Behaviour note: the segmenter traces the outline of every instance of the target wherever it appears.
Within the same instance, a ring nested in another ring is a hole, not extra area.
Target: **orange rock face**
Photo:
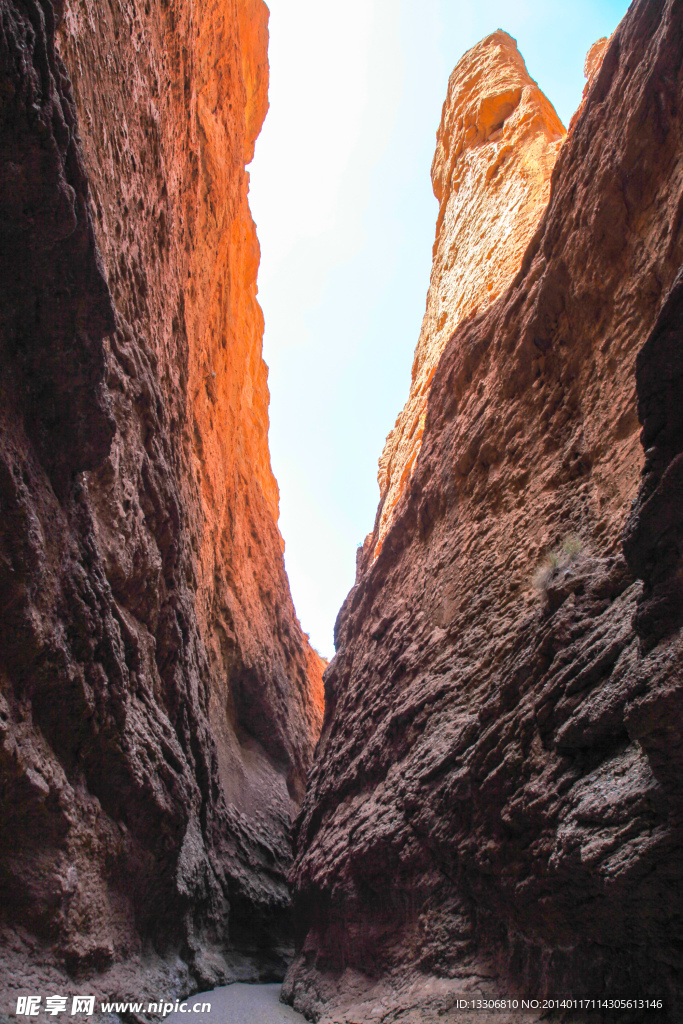
[[[584,76],[586,79],[581,101],[577,110],[572,117],[569,127],[570,134],[583,111],[592,85],[596,77],[599,72],[610,41],[607,37],[602,37],[595,42],[590,48],[586,56],[584,64]]]
[[[182,484],[191,542],[195,610],[216,687],[229,677],[237,663],[245,676],[238,690],[255,706],[277,700],[270,666],[274,659],[292,679],[297,699],[283,702],[276,722],[268,722],[267,746],[289,764],[290,791],[301,798],[306,766],[319,726],[322,704],[321,664],[304,638],[292,608],[277,529],[279,495],[268,457],[268,372],[261,355],[263,317],[255,295],[260,250],[248,204],[248,164],[268,106],[267,9],[262,0],[228,6],[205,2],[166,16],[124,15],[115,5],[95,33],[84,9],[68,3],[60,40],[83,121],[100,129],[82,136],[97,218],[97,233],[124,332],[142,333],[158,363],[164,400],[175,413],[179,430],[173,441],[182,464]],[[246,715],[255,734],[265,727],[261,714],[241,706],[242,696],[224,689],[211,712],[216,735],[225,734],[225,707],[232,717]],[[100,534],[114,564],[121,558],[121,517],[111,514],[110,486],[106,484],[107,501],[101,505]],[[121,505],[130,467],[125,460],[114,469],[114,454],[109,459]],[[219,746],[225,783],[240,759],[231,742],[229,753]],[[128,514],[129,540],[135,547],[137,530]],[[307,722],[302,732],[299,717],[302,708]],[[121,435],[113,447],[126,449]]]
[[[413,363],[409,398],[386,442],[380,461],[378,477],[381,499],[379,538],[374,555],[379,553],[397,505],[412,474],[421,445],[430,385],[440,357],[455,328],[477,310],[481,311],[499,296],[518,270],[525,249],[549,200],[551,174],[565,130],[553,107],[529,75],[514,39],[499,29],[465,54],[450,77],[432,168],[432,181],[439,208],[427,305]]]
[[[261,357],[262,315],[255,296],[259,249],[248,205],[248,164],[267,106],[267,9],[262,0],[64,3],[52,3],[0,0],[2,149],[0,163],[2,317],[0,321],[0,893],[0,990],[69,992],[69,975],[89,978],[89,992],[139,998],[178,994],[222,980],[282,976],[288,952],[290,825],[301,798],[322,721],[322,665],[296,620],[277,527],[278,492],[269,461],[267,369]]]

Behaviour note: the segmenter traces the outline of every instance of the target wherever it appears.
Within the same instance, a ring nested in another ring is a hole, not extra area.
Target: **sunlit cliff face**
[[[431,380],[444,347],[457,325],[495,300],[513,278],[550,196],[550,177],[565,131],[551,103],[530,77],[514,39],[498,30],[465,54],[452,73],[437,135],[437,147],[432,167],[433,190],[440,204],[427,306],[413,363],[409,398],[385,444],[377,472],[382,504],[375,556],[379,553],[398,503],[411,476],[420,447]]]
[[[246,726],[276,759],[289,762],[291,747],[296,765],[289,777],[291,790],[302,796],[307,749],[317,734],[323,708],[322,667],[295,618],[282,559],[282,541],[277,528],[279,494],[270,465],[267,368],[262,358],[263,317],[257,299],[258,241],[248,202],[248,165],[268,106],[268,10],[262,0],[223,4],[202,0],[192,5],[172,4],[168,11],[105,12],[95,37],[81,7],[67,2],[60,44],[73,75],[76,98],[85,123],[100,126],[82,133],[97,216],[97,233],[117,308],[135,334],[154,352],[183,494],[182,520],[191,536],[189,580],[197,620],[212,675],[211,716],[224,785],[234,798],[248,805],[250,797],[233,779],[244,775],[233,729]],[[119,577],[130,577],[149,560],[136,554],[144,544],[137,526],[113,520],[106,503],[98,530]],[[112,469],[125,506],[126,476],[140,472],[129,460],[123,432],[114,441]],[[285,701],[275,719],[253,710],[273,701],[273,692],[288,677],[297,692],[294,702]],[[301,702],[306,724],[302,734],[291,709]],[[120,539],[123,532],[131,566],[126,565]],[[133,585],[150,590],[151,582],[137,579]],[[253,708],[243,703],[251,692]]]
[[[178,990],[231,977],[226,949],[248,955],[254,980],[263,966],[282,973],[289,912],[290,825],[303,792],[322,718],[322,662],[310,647],[293,610],[277,524],[278,493],[269,462],[267,370],[261,356],[262,316],[255,297],[259,248],[248,206],[248,164],[267,105],[267,6],[260,0],[211,0],[23,2],[0,0],[0,263],[0,362],[0,899],[4,927],[20,929],[0,952],[0,991],[18,984],[39,991],[34,972],[46,966],[45,985],[62,992],[64,964],[73,977],[107,969],[106,992],[164,986],[136,957],[149,943],[184,952],[175,966]]]
[[[237,27],[212,3],[199,4],[197,16],[197,72],[193,108],[194,129],[201,155],[192,258],[188,276],[186,319],[190,355],[188,397],[194,429],[194,473],[200,488],[203,521],[198,612],[218,672],[230,657],[231,635],[249,637],[249,659],[257,663],[272,645],[272,619],[291,621],[291,637],[281,630],[284,647],[291,647],[291,662],[301,662],[300,688],[310,716],[308,728],[315,735],[323,705],[320,661],[308,645],[295,618],[281,612],[282,593],[288,585],[281,568],[282,541],[277,530],[279,491],[270,466],[267,368],[262,358],[263,317],[256,295],[260,249],[248,202],[249,175],[247,171],[268,105],[268,10],[261,0],[237,4]],[[239,85],[243,90],[242,104],[231,101]],[[235,588],[240,594],[240,602],[232,598]],[[234,69],[238,59],[241,83]]]

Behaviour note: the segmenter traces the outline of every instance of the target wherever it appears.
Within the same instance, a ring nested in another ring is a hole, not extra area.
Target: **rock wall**
[[[299,822],[295,871],[299,954],[286,980],[287,998],[313,1018],[340,1021],[447,1020],[457,997],[490,996],[662,998],[662,1020],[681,1020],[681,878],[683,535],[683,368],[681,364],[683,229],[683,6],[675,0],[635,0],[608,46],[553,171],[549,203],[512,283],[491,307],[461,324],[448,341],[432,378],[421,450],[376,559],[379,521],[336,625],[337,653],[325,676],[326,704],[323,731]],[[643,1020],[643,1010],[618,1010],[599,1019]]]
[[[427,305],[413,363],[409,398],[386,442],[379,464],[380,501],[378,538],[374,549],[377,556],[392,521],[394,510],[411,477],[421,445],[430,387],[440,357],[455,328],[471,315],[486,308],[511,283],[549,199],[551,172],[565,131],[552,105],[529,75],[514,39],[499,29],[465,54],[451,74],[437,137],[437,146],[432,168],[432,184],[439,208]]]
[[[129,998],[166,997],[220,981],[282,974],[288,953],[290,903],[285,877],[290,861],[289,828],[303,791],[322,716],[322,664],[299,627],[291,601],[277,525],[278,491],[269,464],[267,371],[261,357],[262,316],[255,297],[259,248],[247,201],[249,162],[267,105],[267,7],[259,0],[143,3],[118,0],[0,0],[0,364],[0,989],[9,996],[74,990]]]

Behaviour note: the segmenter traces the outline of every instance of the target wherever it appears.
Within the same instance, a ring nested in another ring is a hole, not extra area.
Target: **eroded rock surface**
[[[261,1],[214,3],[0,0],[0,318],[0,988],[5,996],[74,990],[135,999],[184,992],[221,981],[282,975],[289,939],[289,825],[301,798],[321,719],[321,665],[301,630],[292,607],[277,526],[278,496],[267,449],[268,395],[255,284],[259,250],[247,202],[247,164],[267,106],[267,9]]]
[[[636,0],[611,40],[553,170],[550,202],[511,285],[488,310],[460,324],[443,351],[431,383],[424,434],[415,469],[395,508],[377,559],[380,520],[336,625],[337,654],[326,674],[326,710],[321,740],[298,827],[296,868],[299,954],[284,986],[289,999],[314,1019],[342,1021],[444,1020],[460,994],[663,998],[666,1009],[659,1019],[681,1020],[682,910],[681,754],[683,567],[682,419],[683,105],[683,7],[675,0]],[[573,556],[556,558],[534,589],[533,576],[562,541]],[[611,1020],[642,1020],[642,1011],[618,1011]]]
[[[550,177],[565,131],[553,107],[529,75],[514,38],[499,30],[468,51],[457,65],[450,78],[437,137],[437,146],[432,168],[432,184],[439,206],[432,271],[425,315],[413,363],[409,398],[386,442],[379,464],[378,479],[381,497],[378,537],[373,540],[378,555],[397,505],[411,477],[421,445],[430,387],[439,359],[454,329],[472,314],[494,302],[516,273],[550,195]]]

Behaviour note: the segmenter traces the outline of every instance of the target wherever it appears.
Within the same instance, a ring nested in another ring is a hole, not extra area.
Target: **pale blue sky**
[[[430,167],[449,74],[466,49],[499,27],[515,36],[530,73],[550,98],[566,126],[582,95],[584,54],[598,37],[610,34],[628,9],[624,0],[347,0],[270,0],[270,108],[251,168],[251,205],[262,249],[258,296],[265,314],[264,357],[270,368],[270,454],[280,489],[280,528],[285,540],[285,560],[297,612],[314,645],[329,658],[333,652],[332,631],[336,614],[354,579],[356,547],[373,527],[378,498],[377,462],[386,437],[407,397],[412,359],[425,306],[437,209],[431,188]]]

